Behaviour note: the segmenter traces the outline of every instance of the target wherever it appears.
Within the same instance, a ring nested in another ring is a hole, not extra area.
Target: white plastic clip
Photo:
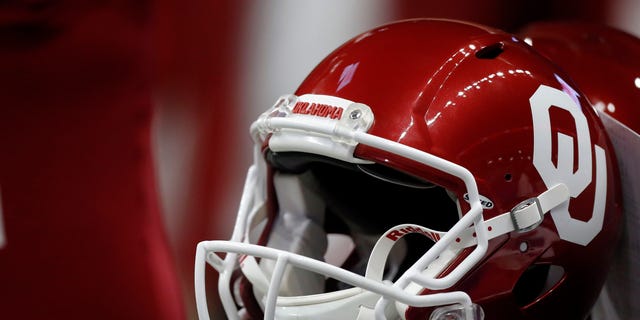
[[[530,231],[534,229],[541,224],[544,218],[544,213],[541,205],[537,197],[535,197],[523,201],[516,205],[510,212],[511,219],[513,223],[515,231],[522,233]],[[533,210],[537,211],[537,215],[531,212]]]

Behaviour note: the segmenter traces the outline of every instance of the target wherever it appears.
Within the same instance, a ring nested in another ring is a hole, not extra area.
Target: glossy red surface
[[[640,117],[638,116],[640,95],[640,39],[624,32],[604,25],[573,22],[547,22],[532,24],[526,27],[520,34],[522,38],[530,38],[534,48],[543,54],[566,71],[595,106],[635,131],[640,133]]]
[[[485,220],[508,211],[517,204],[546,190],[546,186],[532,163],[533,149],[532,115],[529,99],[541,84],[569,92],[575,87],[564,73],[517,38],[500,31],[480,26],[437,20],[412,20],[380,27],[356,37],[332,53],[315,68],[297,90],[296,95],[310,93],[332,95],[367,104],[375,114],[375,121],[369,133],[423,150],[466,167],[474,174],[481,194],[494,202],[495,208],[484,212]],[[603,230],[586,247],[559,239],[553,220],[548,216],[540,227],[527,233],[514,233],[492,240],[490,254],[465,278],[453,288],[467,291],[485,310],[488,319],[580,319],[587,314],[603,283],[612,249],[619,234],[620,205],[617,167],[612,159],[609,142],[594,111],[584,98],[579,97],[581,109],[587,120],[592,143],[603,148],[607,155],[607,203]],[[559,286],[526,303],[517,303],[512,291],[525,270],[535,263],[544,263],[562,266],[566,277]],[[396,168],[439,184],[457,192],[460,198],[464,192],[459,181],[443,173],[398,156],[361,145],[356,149],[356,156]],[[573,218],[585,221],[591,217],[595,190],[592,184],[569,204]],[[561,132],[576,139],[576,128],[573,118],[558,108],[551,108],[553,132]],[[407,313],[408,319],[425,319],[430,311],[426,309],[411,308]],[[343,77],[343,71],[355,68],[352,77]],[[519,248],[523,242],[528,244],[524,253]],[[465,201],[459,198],[464,211],[468,209]],[[429,208],[425,206],[425,214],[429,214]]]

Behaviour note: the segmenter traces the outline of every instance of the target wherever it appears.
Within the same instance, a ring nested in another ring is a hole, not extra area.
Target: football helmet
[[[483,26],[448,20],[419,19],[402,21],[378,27],[353,38],[325,58],[305,79],[294,94],[283,96],[250,127],[254,143],[254,164],[250,167],[231,241],[203,241],[197,246],[195,271],[196,297],[200,319],[209,319],[206,302],[205,267],[211,264],[220,274],[218,290],[229,319],[529,319],[582,319],[587,315],[602,286],[619,232],[620,216],[619,178],[613,150],[594,109],[563,72],[514,35]]]

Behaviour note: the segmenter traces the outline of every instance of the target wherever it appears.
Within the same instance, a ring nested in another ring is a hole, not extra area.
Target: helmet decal
[[[592,157],[591,140],[587,121],[579,105],[565,92],[542,84],[532,96],[530,101],[533,120],[534,144],[533,163],[547,186],[550,187],[559,183],[565,183],[569,188],[572,198],[578,197],[592,182]],[[586,222],[572,217],[569,211],[569,202],[552,210],[551,213],[561,239],[582,245],[586,245],[595,238],[602,228],[604,216],[604,202],[606,198],[606,164],[604,150],[595,144],[594,149],[596,157],[596,187],[592,217]],[[557,166],[552,163],[552,137],[550,113],[550,107],[557,107],[569,112],[575,123],[578,155],[578,169],[574,173],[574,139],[562,133],[557,132]]]

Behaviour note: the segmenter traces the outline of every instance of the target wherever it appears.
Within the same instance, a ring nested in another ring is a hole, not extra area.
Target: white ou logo
[[[533,122],[534,140],[533,163],[548,188],[563,182],[569,188],[572,199],[578,197],[592,181],[592,159],[591,140],[587,120],[579,105],[566,92],[542,84],[531,97],[530,100]],[[601,147],[594,145],[596,163],[595,192],[592,217],[586,222],[572,217],[569,211],[569,201],[551,210],[551,214],[561,239],[585,246],[591,242],[602,229],[605,207],[607,184],[607,170],[605,152]],[[573,172],[574,158],[574,138],[561,133],[557,132],[557,167],[552,160],[552,137],[551,122],[549,109],[553,106],[569,111],[575,122],[577,145],[578,167],[577,171]]]

